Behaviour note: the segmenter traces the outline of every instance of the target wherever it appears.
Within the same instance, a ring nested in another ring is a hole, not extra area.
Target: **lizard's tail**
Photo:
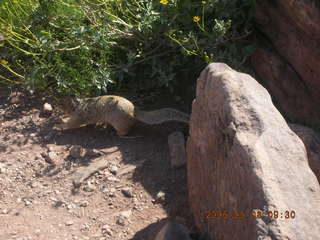
[[[180,122],[189,123],[190,116],[187,114],[174,109],[168,108],[164,108],[162,109],[151,111],[144,111],[136,109],[135,110],[135,118],[140,121],[149,124],[160,124],[164,122],[172,121],[176,121]]]

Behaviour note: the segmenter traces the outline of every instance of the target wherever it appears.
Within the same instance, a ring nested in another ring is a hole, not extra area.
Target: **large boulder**
[[[320,233],[320,186],[314,174],[308,165],[306,150],[303,143],[297,135],[291,131],[283,117],[272,104],[271,99],[267,91],[250,76],[233,70],[223,63],[215,63],[209,65],[201,74],[197,83],[196,98],[193,103],[190,125],[190,134],[187,144],[187,162],[189,197],[190,202],[197,226],[203,231],[208,232],[212,239],[226,240],[287,239],[311,240],[319,239]]]
[[[289,63],[275,52],[267,49],[259,48],[254,53],[251,58],[255,70],[261,78],[263,84],[272,95],[279,110],[283,114],[292,122],[304,122],[315,123],[320,120],[320,111],[318,111],[319,99],[314,99],[310,94],[308,87]]]
[[[305,145],[307,152],[308,159],[309,165],[312,170],[315,174],[320,184],[320,138],[319,134],[312,129],[298,124],[288,124],[292,131],[293,131],[298,135]]]
[[[268,82],[268,86],[276,100],[283,109],[290,112],[289,117],[296,116],[301,110],[300,106],[303,105],[303,114],[298,117],[304,121],[311,122],[320,122],[320,108],[314,107],[315,104],[320,105],[320,81],[319,77],[320,73],[320,4],[319,0],[299,0],[295,1],[289,0],[275,0],[271,1],[261,0],[257,0],[256,5],[256,20],[258,28],[268,39],[276,52],[276,59],[267,52],[258,50],[253,56],[252,62],[258,75],[264,82]],[[300,103],[286,107],[295,96],[299,98]],[[285,62],[279,65],[279,61]],[[282,96],[287,95],[287,99]],[[270,85],[275,85],[271,88],[270,89]],[[265,71],[269,68],[271,71]],[[302,96],[307,95],[307,97]]]

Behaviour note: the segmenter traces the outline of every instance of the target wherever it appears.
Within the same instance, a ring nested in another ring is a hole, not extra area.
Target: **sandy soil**
[[[186,175],[185,168],[177,169],[171,169],[167,143],[167,137],[173,131],[184,128],[179,125],[168,124],[155,126],[137,125],[129,134],[134,138],[119,138],[112,129],[107,129],[91,126],[60,132],[51,128],[59,120],[55,110],[50,114],[43,114],[42,107],[47,99],[28,96],[19,92],[13,93],[8,88],[0,87],[0,240],[62,240],[149,239],[153,239],[157,231],[168,218],[184,224],[194,231],[187,199]],[[79,189],[75,189],[72,181],[77,170],[102,159],[107,162],[107,168],[96,173],[83,183]],[[69,151],[77,145],[84,152],[79,156],[71,156]]]

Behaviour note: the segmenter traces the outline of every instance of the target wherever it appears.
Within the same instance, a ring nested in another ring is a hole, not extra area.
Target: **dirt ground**
[[[178,169],[171,169],[167,140],[168,135],[175,130],[185,130],[185,126],[169,123],[156,126],[150,126],[139,124],[128,134],[133,138],[119,138],[112,129],[104,129],[100,127],[89,126],[73,130],[61,131],[53,130],[52,126],[58,121],[58,117],[54,110],[52,114],[44,114],[42,108],[47,99],[29,96],[21,93],[13,94],[8,88],[0,87],[0,240],[98,240],[113,239],[117,240],[126,239],[148,240],[154,239],[156,233],[166,220],[170,219],[188,226],[190,230],[194,231],[187,198],[186,173],[185,167]],[[80,188],[75,189],[72,181],[77,170],[86,167],[99,158],[108,162],[108,167],[96,173],[83,183]],[[70,156],[70,150],[75,146],[80,146],[85,152],[77,157]]]

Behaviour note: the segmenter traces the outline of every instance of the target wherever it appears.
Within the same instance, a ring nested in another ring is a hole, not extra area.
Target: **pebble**
[[[53,165],[56,165],[55,161],[56,161],[57,154],[53,152],[45,153],[47,152],[42,152],[41,155],[46,162]]]
[[[5,173],[6,169],[6,165],[2,163],[0,163],[0,174],[3,173]]]
[[[75,145],[71,147],[69,151],[69,155],[74,158],[79,158],[83,156],[84,149],[79,145]]]
[[[124,211],[119,214],[117,218],[117,222],[116,223],[121,226],[124,226],[128,225],[129,221],[128,223],[128,218],[131,216],[132,212],[131,210],[126,210],[128,211]]]
[[[47,103],[44,103],[43,108],[43,112],[47,114],[53,113],[52,112],[53,108],[51,104]]]
[[[121,226],[126,226],[127,224],[127,222],[125,218],[120,216],[119,216],[116,223]]]
[[[87,182],[87,183],[83,188],[84,191],[88,192],[92,192],[96,190],[96,186],[91,183],[92,182]]]
[[[109,234],[107,235],[112,236],[112,234],[113,234],[111,229],[110,229],[109,225],[103,225],[102,228],[102,233],[105,234]]]
[[[112,174],[116,175],[118,171],[118,167],[115,165],[111,165],[109,169],[109,170]]]
[[[108,178],[107,176],[107,180],[111,182],[119,182],[120,180],[113,176],[109,176]]]
[[[30,185],[31,188],[36,188],[40,185],[36,182],[32,182]]]
[[[25,202],[25,206],[28,206],[32,204],[32,202],[27,200],[23,201]]]
[[[132,212],[131,210],[126,210],[128,211],[122,211],[120,214],[120,216],[122,216],[126,218],[129,218],[131,216]]]
[[[83,225],[82,223],[82,227],[81,225],[80,231],[84,232],[85,231],[89,231],[90,230],[90,226],[86,223],[84,223]]]
[[[66,226],[70,226],[74,224],[74,222],[70,220],[65,223]]]
[[[125,197],[132,198],[133,196],[133,190],[129,187],[125,187],[127,188],[123,188],[121,191]]]
[[[88,201],[84,201],[80,203],[80,206],[82,207],[86,207],[90,204],[89,203]]]
[[[156,196],[156,200],[161,201],[165,201],[165,193],[163,191],[159,191]]]
[[[3,214],[8,214],[9,210],[8,209],[4,209],[0,212]]]

